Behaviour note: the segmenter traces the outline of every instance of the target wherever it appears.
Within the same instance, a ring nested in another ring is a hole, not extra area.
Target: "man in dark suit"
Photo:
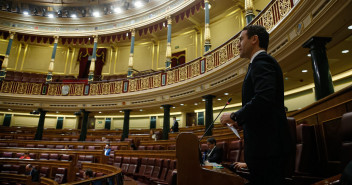
[[[237,128],[243,127],[244,133],[244,151],[245,161],[250,171],[250,180],[251,184],[255,184],[266,185],[266,184],[279,185],[283,184],[285,168],[285,162],[290,152],[290,138],[284,103],[284,96],[283,75],[280,67],[275,59],[266,53],[269,42],[269,35],[263,26],[255,25],[250,25],[245,27],[241,33],[238,46],[241,58],[246,58],[250,59],[248,70],[243,82],[242,91],[242,108],[236,112],[230,113],[224,113],[221,117],[221,124],[229,124]]]
[[[171,131],[174,132],[174,133],[179,131],[179,130],[178,126],[179,127],[178,123],[176,119],[176,117],[173,117],[174,122],[172,128],[171,126]]]
[[[32,179],[31,178],[32,182],[39,182],[39,174],[38,170],[37,170],[30,164],[29,163],[26,167],[26,173],[27,175],[31,175]]]
[[[216,140],[213,138],[208,138],[207,140],[208,150],[206,156],[206,160],[208,160],[208,162],[213,162],[220,164],[222,161],[223,152],[221,148],[217,147],[216,146]]]

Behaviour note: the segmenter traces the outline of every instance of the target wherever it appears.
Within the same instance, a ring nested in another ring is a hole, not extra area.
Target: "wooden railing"
[[[2,81],[0,92],[5,93],[37,95],[62,96],[62,87],[69,88],[68,96],[104,95],[141,91],[170,85],[194,78],[209,72],[215,68],[224,64],[235,58],[239,55],[239,51],[237,45],[239,41],[238,34],[236,35],[220,46],[204,55],[204,57],[200,57],[184,64],[165,71],[159,71],[148,75],[108,82],[95,82],[91,84],[73,83],[52,83],[48,84],[23,82],[7,81]],[[251,22],[254,24],[263,25],[269,32],[277,26],[280,22],[290,11],[294,5],[292,0],[274,0]]]

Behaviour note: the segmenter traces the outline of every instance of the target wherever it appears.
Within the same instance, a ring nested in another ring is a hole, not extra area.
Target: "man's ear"
[[[259,44],[259,39],[257,35],[253,35],[251,38],[251,42],[254,46],[258,41]]]

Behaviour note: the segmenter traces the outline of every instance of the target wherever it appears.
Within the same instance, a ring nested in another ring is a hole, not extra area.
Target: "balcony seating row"
[[[46,74],[27,73],[23,72],[11,71],[7,71],[6,75],[5,80],[10,81],[21,82],[40,83],[44,83],[46,80]],[[65,79],[76,79],[74,78],[76,77],[68,75],[70,76],[53,75],[52,80],[54,82],[61,82]]]

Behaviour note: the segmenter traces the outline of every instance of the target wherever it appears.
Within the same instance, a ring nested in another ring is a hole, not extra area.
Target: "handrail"
[[[181,65],[173,68],[159,71],[147,75],[143,75],[135,77],[115,80],[94,82],[90,84],[78,83],[67,83],[66,86],[69,86],[69,91],[64,95],[75,96],[100,95],[118,94],[123,93],[134,92],[157,88],[174,84],[200,76],[234,59],[239,55],[239,51],[237,47],[239,34],[238,32],[231,38],[216,48],[204,54],[203,56]],[[5,80],[1,85],[0,93],[26,94],[37,95],[63,96],[62,88],[63,84],[53,83],[48,84],[7,81]],[[269,32],[277,26],[285,16],[286,17],[294,5],[292,0],[272,0],[265,8],[251,23],[264,26]]]

